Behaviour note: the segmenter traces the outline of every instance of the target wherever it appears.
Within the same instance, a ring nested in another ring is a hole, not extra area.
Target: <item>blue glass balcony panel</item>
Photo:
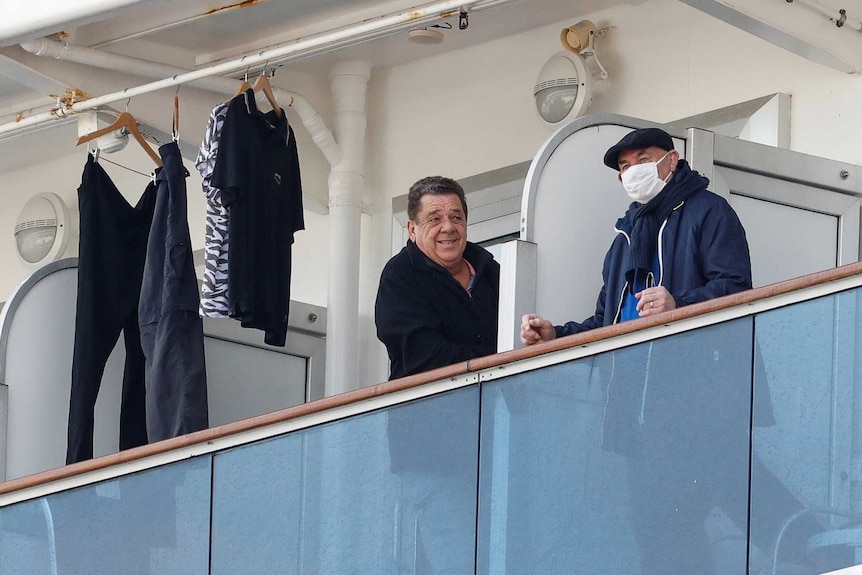
[[[769,395],[755,394],[756,399],[769,400],[769,405],[755,405],[753,452],[762,465],[753,467],[751,481],[752,542],[769,541],[773,546],[763,550],[762,546],[752,547],[752,563],[763,561],[771,571],[773,563],[778,573],[790,571],[800,564],[810,573],[822,573],[862,563],[858,549],[862,549],[862,496],[860,477],[862,387],[860,380],[862,353],[860,342],[859,289],[760,314],[756,320],[757,342],[763,362],[762,368],[755,371],[755,389],[768,387]],[[755,524],[754,517],[769,517],[768,521]]]
[[[271,573],[479,574],[486,575],[621,573],[635,575],[816,575],[862,563],[862,336],[859,289],[604,353],[497,379],[112,480],[0,508],[0,575],[123,573],[129,575]]]
[[[397,573],[429,568],[436,573],[473,573],[475,543],[479,390],[477,385],[416,401],[220,453],[215,457],[212,574],[259,573]]]
[[[567,573],[704,574],[730,567],[732,573],[746,573],[748,510],[749,424],[751,413],[752,319],[746,318],[499,380],[483,387],[478,564],[479,574]]]
[[[199,458],[56,494],[4,508],[0,518],[0,575],[84,575],[120,572],[125,575],[204,575],[208,574],[210,457]]]

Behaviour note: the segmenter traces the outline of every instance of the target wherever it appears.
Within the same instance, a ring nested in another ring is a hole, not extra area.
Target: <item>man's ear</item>
[[[413,221],[412,220],[408,220],[407,225],[408,234],[410,239],[415,242],[415,225]]]

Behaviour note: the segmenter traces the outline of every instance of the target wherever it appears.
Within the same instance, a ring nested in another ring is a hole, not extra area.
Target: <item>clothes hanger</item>
[[[175,143],[179,142],[179,98],[178,94],[179,90],[179,85],[176,92],[174,99],[173,113],[172,134],[172,139]]]
[[[124,129],[127,133],[132,135],[139,144],[155,163],[158,167],[162,166],[161,158],[147,143],[139,130],[137,122],[133,116],[127,112],[122,112],[113,123],[106,127],[84,135],[78,138],[75,144],[76,146],[93,140],[101,136],[112,132],[119,129]]]
[[[264,70],[257,78],[252,86],[252,88],[255,93],[263,91],[269,103],[272,107],[277,117],[281,118],[281,108],[274,95],[270,81]]]
[[[231,100],[246,92],[247,90],[253,87],[248,83],[247,78],[247,73],[235,94],[231,98]]]

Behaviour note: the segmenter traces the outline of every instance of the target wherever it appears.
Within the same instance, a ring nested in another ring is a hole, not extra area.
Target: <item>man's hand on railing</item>
[[[522,319],[521,330],[520,335],[522,343],[527,346],[556,338],[556,332],[551,322],[535,314],[523,314]]]
[[[664,286],[657,286],[645,289],[635,294],[635,298],[638,298],[637,309],[640,317],[645,317],[672,310],[676,308],[676,303],[673,297]]]

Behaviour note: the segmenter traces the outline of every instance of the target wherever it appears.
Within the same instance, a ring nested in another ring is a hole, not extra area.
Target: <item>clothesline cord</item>
[[[152,177],[151,174],[147,174],[128,167],[103,157],[100,160],[125,169],[132,172],[148,178],[148,179]]]

